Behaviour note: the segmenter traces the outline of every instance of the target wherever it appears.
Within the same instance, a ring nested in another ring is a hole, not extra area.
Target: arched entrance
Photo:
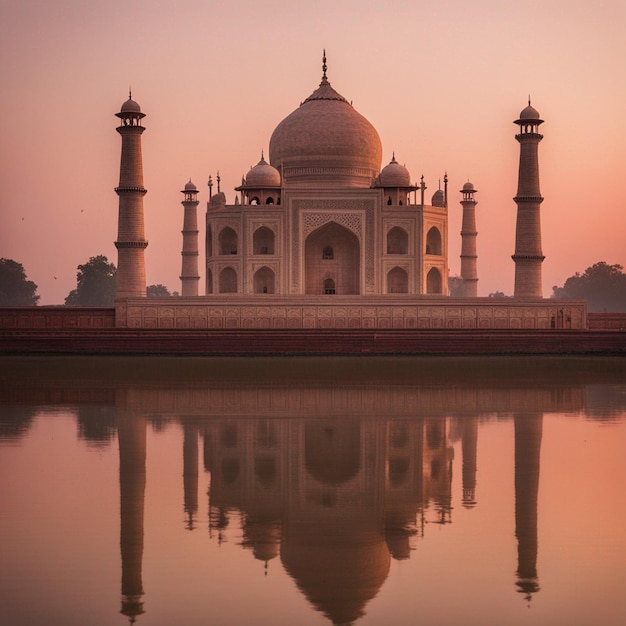
[[[306,294],[323,294],[328,293],[328,284],[334,283],[334,293],[341,295],[360,294],[360,248],[358,239],[351,231],[335,222],[330,222],[316,230],[307,237],[305,244],[304,280]]]

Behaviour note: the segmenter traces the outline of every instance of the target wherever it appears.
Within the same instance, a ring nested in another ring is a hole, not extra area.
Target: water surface
[[[616,625],[626,623],[624,584],[626,577],[626,364],[623,359],[525,358],[266,358],[254,359],[49,357],[0,359],[0,604],[3,623],[15,625],[72,624],[108,625],[231,624],[381,624]]]

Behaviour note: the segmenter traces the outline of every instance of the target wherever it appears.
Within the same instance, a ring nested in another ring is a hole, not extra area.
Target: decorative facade
[[[327,78],[325,58],[320,86],[276,127],[269,141],[269,164],[263,155],[242,180],[235,203],[227,204],[224,192],[210,193],[206,216],[206,295],[226,294],[316,296],[349,295],[368,296],[388,294],[447,295],[448,254],[447,243],[448,216],[445,196],[437,192],[431,205],[424,204],[424,186],[413,184],[409,171],[394,158],[381,170],[382,146],[377,131],[345,98],[332,88]]]

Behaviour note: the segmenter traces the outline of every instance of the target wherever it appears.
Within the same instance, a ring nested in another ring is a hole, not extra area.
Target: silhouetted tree
[[[610,265],[605,262],[599,262],[586,269],[582,275],[578,273],[568,278],[562,287],[553,286],[553,298],[568,299],[587,299],[589,311],[626,311],[626,275],[623,271],[623,267],[618,264]]]
[[[10,259],[4,258],[0,258],[0,305],[5,306],[27,306],[36,305],[41,297],[36,294],[38,287],[33,281],[28,281],[22,264]]]
[[[500,291],[497,291],[489,293],[488,297],[493,298],[507,298],[510,296],[507,296],[504,292]]]
[[[65,304],[73,306],[101,306],[105,307],[114,306],[116,284],[115,280],[116,268],[114,264],[109,262],[106,256],[99,255],[90,258],[88,262],[77,267],[77,288],[71,291],[65,299]]]
[[[155,284],[147,286],[147,297],[152,298],[164,297],[168,297],[172,295],[169,291],[167,287],[161,284]]]
[[[449,295],[452,297],[463,297],[464,293],[463,284],[463,279],[459,276],[448,276],[448,283]]]

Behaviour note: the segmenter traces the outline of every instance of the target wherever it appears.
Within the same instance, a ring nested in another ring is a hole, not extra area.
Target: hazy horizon
[[[530,98],[544,120],[539,155],[542,194],[543,292],[547,297],[570,276],[599,261],[626,266],[626,212],[620,210],[624,159],[626,87],[624,83],[626,6],[621,0],[611,0],[593,5],[579,0],[439,2],[345,0],[325,9],[303,1],[233,2],[223,6],[199,0],[162,1],[116,0],[103,4],[66,0],[0,0],[0,67],[5,81],[0,106],[3,146],[0,167],[0,256],[17,260],[39,288],[40,304],[61,304],[76,284],[76,266],[101,253],[117,266],[116,240],[120,146],[116,114],[130,90],[146,115],[143,139],[147,283],[166,285],[170,291],[180,291],[182,207],[180,191],[190,177],[200,190],[199,220],[202,242],[208,176],[220,173],[222,190],[232,204],[241,178],[268,148],[274,127],[316,89],[321,77],[322,48],[327,49],[329,82],[378,130],[383,144],[383,167],[393,156],[408,167],[414,182],[425,176],[427,203],[447,170],[449,181],[449,274],[460,273],[461,187],[469,178],[477,189],[477,211],[479,295],[513,292],[516,193],[519,150],[514,122]]]

